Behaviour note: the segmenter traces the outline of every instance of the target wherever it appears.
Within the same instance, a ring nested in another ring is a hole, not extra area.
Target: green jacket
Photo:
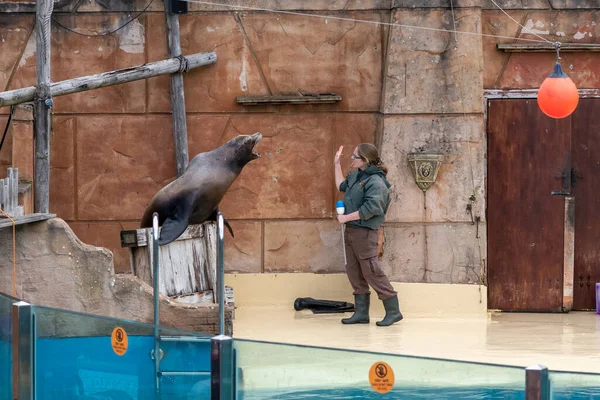
[[[358,227],[364,227],[372,229],[377,229],[383,222],[391,200],[389,190],[391,186],[381,169],[373,165],[369,165],[364,171],[359,169],[348,174],[347,178],[340,185],[339,190],[344,192],[344,198],[345,214],[350,214],[358,210],[361,219],[349,222],[346,224]]]

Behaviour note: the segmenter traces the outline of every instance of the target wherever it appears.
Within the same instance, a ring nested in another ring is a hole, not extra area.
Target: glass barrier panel
[[[35,354],[36,398],[40,400],[100,399],[106,400],[153,399],[187,399],[188,393],[200,390],[203,385],[210,356],[210,336],[164,328],[159,329],[161,336],[178,336],[187,340],[179,342],[161,342],[161,371],[170,368],[177,372],[203,372],[203,375],[187,374],[169,379],[161,378],[160,396],[155,396],[154,349],[154,325],[146,324],[43,307],[33,306],[35,330]]]
[[[0,293],[0,378],[0,400],[12,400],[12,304],[19,301],[17,299]]]
[[[588,373],[563,372],[549,371],[549,376],[551,388],[551,398],[554,400],[577,400],[600,399],[600,374]]]
[[[237,353],[238,385],[239,398],[244,400],[257,399],[377,399],[455,399],[462,398],[485,399],[525,399],[525,370],[521,367],[504,366],[408,356],[404,356],[271,343],[236,339],[234,345]]]

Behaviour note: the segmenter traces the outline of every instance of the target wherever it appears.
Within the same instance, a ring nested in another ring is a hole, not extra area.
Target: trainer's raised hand
[[[334,159],[334,164],[339,164],[340,162],[340,156],[342,155],[343,147],[344,146],[340,146],[338,151],[336,153]]]

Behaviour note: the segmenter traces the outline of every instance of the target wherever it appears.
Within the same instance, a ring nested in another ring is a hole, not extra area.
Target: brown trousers
[[[366,228],[362,228],[346,225],[345,230],[345,245],[347,261],[346,270],[347,275],[355,295],[370,294],[369,285],[374,289],[378,296],[382,301],[397,295],[385,273],[381,262],[378,258],[378,231]]]

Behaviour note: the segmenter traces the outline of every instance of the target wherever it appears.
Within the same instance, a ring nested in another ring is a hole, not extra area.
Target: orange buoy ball
[[[538,105],[543,112],[550,117],[558,119],[568,117],[576,108],[579,101],[579,96],[577,88],[573,82],[563,71],[558,61],[552,72],[544,81],[540,87],[538,92],[537,99]]]

